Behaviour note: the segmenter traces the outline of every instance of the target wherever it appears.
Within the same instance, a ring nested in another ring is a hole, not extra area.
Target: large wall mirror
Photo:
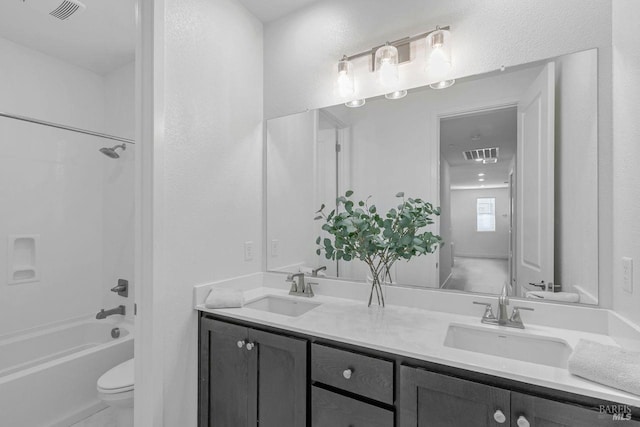
[[[432,230],[444,239],[444,244],[437,252],[395,264],[390,274],[393,285],[497,294],[506,286],[512,296],[598,304],[598,51],[594,49],[462,79],[448,89],[415,88],[403,99],[372,98],[358,109],[339,105],[267,121],[267,270],[285,272],[308,271],[326,265],[324,275],[361,281],[367,277],[367,266],[360,261],[330,261],[316,254],[315,238],[322,235],[321,223],[313,218],[321,204],[336,207],[336,197],[351,189],[358,199],[369,199],[384,212],[398,204],[396,193],[427,200],[442,209]]]

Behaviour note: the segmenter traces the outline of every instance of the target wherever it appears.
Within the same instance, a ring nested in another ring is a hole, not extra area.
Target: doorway
[[[504,286],[512,283],[513,235],[513,181],[516,174],[517,142],[518,123],[516,105],[477,110],[440,118],[440,172],[441,232],[445,245],[440,252],[440,288],[469,292],[499,294]]]

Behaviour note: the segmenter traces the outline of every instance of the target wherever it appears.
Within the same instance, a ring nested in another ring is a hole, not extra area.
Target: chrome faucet
[[[491,304],[473,301],[474,304],[483,305],[485,306],[485,311],[481,320],[482,323],[524,329],[524,326],[520,314],[520,310],[534,311],[534,309],[526,307],[516,306],[513,309],[511,317],[508,316],[507,311],[507,307],[509,304],[507,285],[505,284],[502,290],[502,292],[498,300],[498,318],[494,315]]]
[[[295,273],[287,276],[287,282],[291,282],[291,287],[288,295],[292,295],[308,297],[313,297],[314,295],[313,291],[310,284],[305,284],[304,277],[304,273]]]
[[[312,269],[312,277],[318,277],[318,273],[321,271],[326,271],[327,269],[327,267],[326,266],[322,266],[314,269]]]
[[[108,310],[102,309],[97,313],[96,318],[97,319],[104,319],[109,316],[117,314],[124,315],[126,314],[126,307],[123,305],[119,305],[118,307]]]

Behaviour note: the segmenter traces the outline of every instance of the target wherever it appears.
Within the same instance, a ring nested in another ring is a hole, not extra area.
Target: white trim
[[[162,245],[154,245],[154,241],[163,241],[163,194],[164,126],[164,0],[138,0],[136,6],[137,31],[136,52],[136,140],[135,187],[135,300],[137,304],[137,315],[135,319],[135,406],[134,417],[136,427],[163,427],[163,359],[162,316],[163,308],[155,291],[156,284],[154,279],[163,277],[158,270],[162,265]]]
[[[492,259],[502,259],[507,260],[509,259],[508,254],[501,254],[481,253],[457,253],[455,257],[458,258],[469,258]]]
[[[584,290],[581,286],[573,285],[572,287],[580,296],[580,303],[598,305],[598,299],[591,293]],[[564,291],[569,292],[571,291],[563,288]]]

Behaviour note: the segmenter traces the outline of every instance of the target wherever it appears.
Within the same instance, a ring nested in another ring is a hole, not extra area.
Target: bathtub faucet
[[[99,313],[97,313],[96,318],[97,319],[104,319],[109,316],[117,314],[124,315],[126,314],[126,308],[124,305],[120,305],[117,307],[109,310],[101,309]]]

